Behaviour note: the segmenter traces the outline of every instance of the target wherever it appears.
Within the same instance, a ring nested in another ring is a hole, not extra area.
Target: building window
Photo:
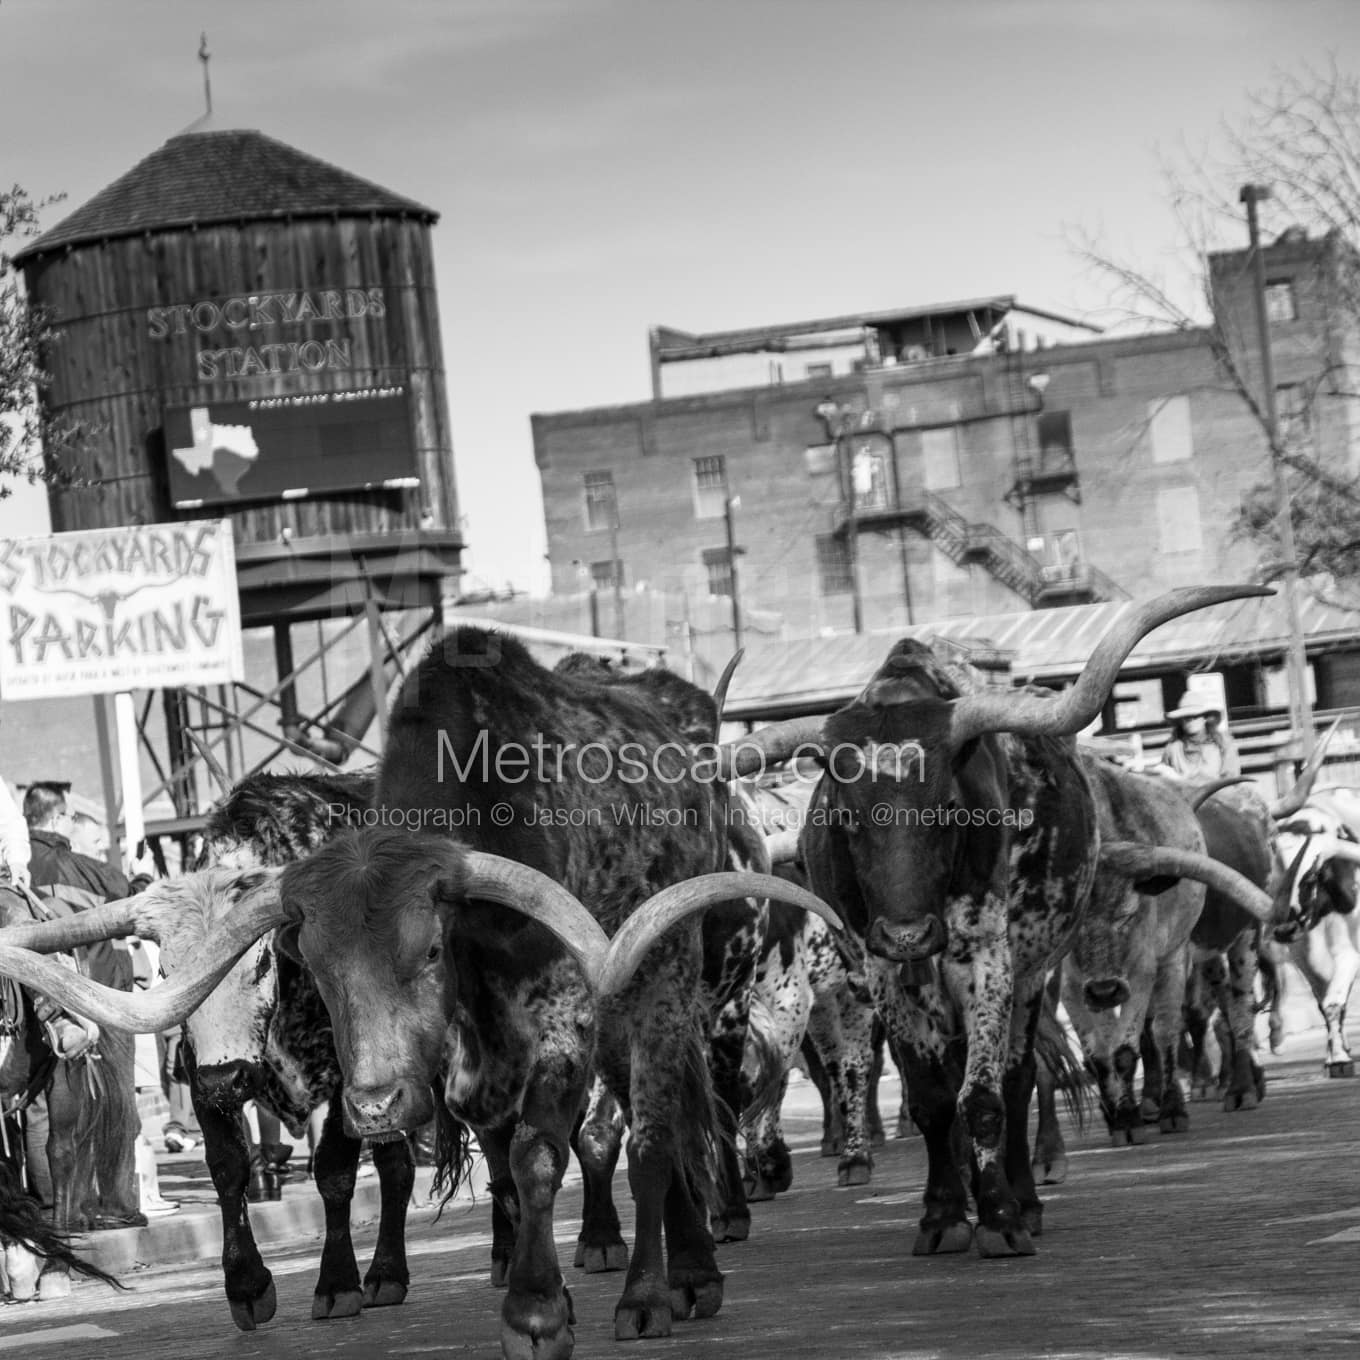
[[[702,558],[707,574],[709,595],[717,596],[733,596],[733,578],[731,556],[726,547],[702,550]]]
[[[811,362],[806,365],[806,378],[832,377],[833,373],[833,366],[831,362]]]
[[[621,588],[624,583],[624,569],[621,559],[596,561],[591,564],[591,574],[593,587],[598,590],[613,590],[617,582]]]
[[[701,457],[693,460],[694,476],[695,514],[700,519],[720,517],[725,514],[727,493],[725,457],[718,455]]]
[[[838,450],[835,444],[808,445],[805,450],[805,467],[809,476],[825,476],[834,475],[838,468]]]
[[[857,510],[887,509],[889,503],[889,488],[888,463],[886,452],[879,450],[868,444],[861,444],[855,449],[852,460],[852,474],[855,506]]]
[[[816,547],[821,590],[823,595],[851,593],[853,585],[847,538],[829,534],[816,537]]]
[[[1280,385],[1276,390],[1278,427],[1281,442],[1286,450],[1299,450],[1307,448],[1312,443],[1311,409],[1307,388],[1302,384]]]
[[[587,472],[584,477],[586,524],[588,530],[608,529],[616,524],[617,504],[612,472]]]
[[[1040,414],[1037,421],[1037,430],[1041,468],[1064,468],[1070,465],[1074,457],[1070,411],[1045,411]]]
[[[1178,395],[1149,403],[1148,410],[1149,439],[1154,463],[1168,463],[1188,460],[1194,455],[1189,396]]]
[[[1158,490],[1156,498],[1157,519],[1161,553],[1167,554],[1197,551],[1202,548],[1202,531],[1198,493],[1193,485]]]
[[[1270,322],[1292,322],[1298,319],[1296,292],[1292,280],[1267,282],[1265,289],[1265,299],[1267,316]]]
[[[922,474],[925,487],[932,490],[945,490],[959,487],[961,483],[958,452],[958,432],[955,426],[922,431],[921,443],[922,451]]]

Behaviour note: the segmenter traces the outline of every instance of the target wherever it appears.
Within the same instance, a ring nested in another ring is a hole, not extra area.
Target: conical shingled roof
[[[439,215],[431,209],[256,131],[246,130],[186,132],[171,139],[15,256],[16,262],[80,243],[226,222],[326,216],[412,216],[434,224]]]

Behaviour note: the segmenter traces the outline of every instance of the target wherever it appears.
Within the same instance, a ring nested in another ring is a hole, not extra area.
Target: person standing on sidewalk
[[[115,867],[73,850],[68,836],[70,821],[63,784],[44,782],[31,785],[25,795],[23,811],[31,846],[30,868],[32,892],[57,916],[70,915],[141,891],[152,879],[147,862],[133,863],[133,881]],[[127,1091],[129,1116],[116,1157],[113,1183],[100,1185],[97,1227],[146,1226],[147,1220],[140,1210],[136,1172],[136,1144],[141,1130],[136,1114],[133,1036],[111,1033],[105,1044],[106,1075]],[[120,942],[104,941],[81,949],[86,973],[93,980],[121,990],[132,990],[134,976],[130,953]],[[46,1154],[47,1110],[35,1101],[30,1107],[26,1137],[31,1185],[46,1202],[51,1202],[52,1188]]]

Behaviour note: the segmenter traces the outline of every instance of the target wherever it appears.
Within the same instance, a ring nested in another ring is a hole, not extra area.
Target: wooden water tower
[[[459,569],[460,539],[430,233],[438,215],[430,209],[256,131],[214,130],[206,121],[161,147],[24,249],[18,257],[31,301],[50,312],[62,334],[49,357],[48,409],[92,428],[76,469],[86,484],[49,495],[54,531],[224,516],[234,521],[243,625],[273,627],[279,680],[265,702],[278,704],[282,745],[340,756],[346,736],[381,689],[382,610],[437,607]],[[296,710],[291,625],[347,615],[367,618],[375,652],[371,686],[361,677],[347,698],[358,709],[307,719]],[[217,728],[240,713],[235,702],[201,708],[195,721],[186,692],[165,692],[171,769],[186,770],[193,760],[192,727]],[[189,774],[167,780],[181,817],[196,813],[204,795]]]

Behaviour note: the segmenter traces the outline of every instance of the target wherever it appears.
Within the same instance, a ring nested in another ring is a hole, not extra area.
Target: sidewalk
[[[168,1153],[161,1130],[166,1116],[163,1102],[142,1100],[143,1130],[155,1154],[161,1198],[180,1204],[178,1211],[150,1219],[147,1227],[109,1230],[77,1236],[72,1243],[81,1256],[113,1274],[123,1275],[140,1267],[218,1259],[222,1250],[222,1221],[216,1193],[203,1156],[202,1145],[183,1153]],[[300,1140],[290,1163],[298,1167],[283,1185],[279,1201],[264,1201],[248,1205],[252,1234],[260,1246],[302,1241],[325,1234],[324,1206],[313,1180],[302,1178],[306,1160],[306,1139]],[[380,1211],[380,1186],[376,1173],[358,1180],[351,1208],[352,1225],[376,1221]],[[418,1166],[408,1222],[433,1217],[438,1207],[429,1196],[434,1169]],[[458,1202],[485,1195],[486,1176],[480,1163],[469,1186],[459,1191]]]

